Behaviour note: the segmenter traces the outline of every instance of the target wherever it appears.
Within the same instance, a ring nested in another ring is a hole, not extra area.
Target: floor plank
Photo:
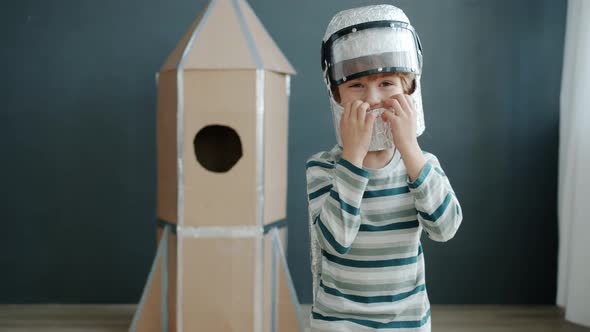
[[[554,306],[501,306],[479,305],[432,305],[432,317],[433,331],[440,332],[551,332],[590,332],[590,328],[586,328],[563,321],[563,311]],[[76,331],[89,332],[112,332],[127,331],[135,309],[135,305],[0,305],[0,332],[55,332],[59,331],[68,332]],[[309,313],[310,306],[303,306],[304,311]]]

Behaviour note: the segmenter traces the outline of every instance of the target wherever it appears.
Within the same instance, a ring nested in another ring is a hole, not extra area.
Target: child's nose
[[[378,91],[375,90],[377,89],[368,89],[365,100],[370,106],[371,109],[378,108],[381,102],[381,96]]]

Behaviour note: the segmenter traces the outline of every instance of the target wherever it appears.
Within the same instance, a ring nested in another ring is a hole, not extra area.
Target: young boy
[[[400,9],[390,5],[379,5],[352,9],[338,13],[330,22],[322,45],[322,65],[330,97],[338,143],[331,151],[317,153],[307,161],[307,180],[312,248],[312,270],[314,277],[314,298],[311,321],[311,331],[430,331],[430,306],[425,283],[424,261],[420,237],[422,229],[435,241],[446,241],[452,238],[461,224],[462,216],[460,205],[436,157],[420,149],[417,138],[424,130],[420,83],[422,56],[419,40],[408,19]]]

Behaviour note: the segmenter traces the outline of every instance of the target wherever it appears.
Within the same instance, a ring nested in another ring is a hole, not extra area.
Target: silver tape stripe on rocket
[[[257,145],[256,149],[257,169],[257,181],[257,197],[256,220],[256,224],[262,228],[264,223],[264,209],[265,203],[264,182],[265,162],[264,157],[265,153],[264,136],[265,121],[264,112],[265,114],[264,101],[265,73],[263,69],[256,69],[256,139]],[[263,279],[264,245],[263,238],[261,235],[256,242],[256,254],[257,258],[256,262],[255,279],[255,288],[254,307],[255,311],[254,328],[254,332],[261,332],[263,327],[262,324],[263,300]]]
[[[163,233],[161,240],[156,253],[154,261],[150,269],[149,275],[136,310],[131,323],[129,330],[129,332],[133,332],[137,331],[137,326],[142,315],[144,310],[145,304],[147,300],[147,295],[151,286],[153,285],[153,279],[155,275],[158,264],[163,255],[163,250],[168,247],[168,236],[170,231],[169,227],[165,227]]]
[[[246,40],[251,56],[253,57],[257,67],[256,72],[256,160],[257,164],[256,175],[257,194],[256,221],[257,226],[262,227],[264,220],[264,83],[264,72],[262,60],[247,25],[238,0],[232,0],[233,5],[242,31]],[[256,257],[254,294],[254,332],[262,332],[263,291],[263,259],[264,261],[263,239],[262,234],[256,241]]]
[[[272,281],[272,313],[271,332],[276,332],[278,324],[278,316],[277,307],[278,303],[277,299],[278,295],[277,288],[278,271],[276,265],[277,254],[277,250],[274,244],[275,242],[275,238],[279,240],[278,236],[279,234],[276,227],[269,231],[273,233],[271,235],[273,238],[272,261],[272,277],[271,275]],[[296,309],[297,319],[299,326],[300,331],[303,331],[303,324],[301,320],[302,317],[299,309],[297,309],[298,305],[299,305],[298,300],[294,300],[294,304]],[[291,90],[291,82],[290,75],[285,75],[285,84],[287,100],[290,96]],[[294,286],[293,288],[290,283],[290,292],[294,292]],[[287,271],[287,273],[290,278],[290,274]]]
[[[266,224],[262,227],[264,235],[268,233],[274,228],[282,228],[287,227],[287,219],[282,219],[271,223]],[[169,227],[171,228],[171,234],[176,236],[177,228],[177,224],[169,222],[163,219],[158,218],[156,222],[156,227],[160,228]],[[217,226],[221,229],[228,227],[228,229],[234,228],[237,226]],[[200,228],[204,226],[200,226],[194,227],[190,226],[188,227],[195,228]],[[220,236],[223,237],[232,237],[230,236]],[[248,227],[248,226],[241,226],[239,227]],[[249,226],[250,228],[255,226]]]
[[[292,278],[288,267],[286,258],[283,250],[278,231],[275,227],[271,232],[271,234],[274,246],[273,250],[275,250],[279,255],[282,265],[291,297],[292,302],[295,310],[297,323],[298,323],[299,331],[304,332],[304,327],[302,311],[299,302]]]
[[[243,14],[239,4],[238,0],[232,0],[233,5],[237,15],[240,26],[246,40],[247,45],[251,55],[254,59],[257,69],[263,69],[263,63],[251,33],[250,32],[247,25]]]
[[[231,0],[236,12],[240,26],[245,38],[251,56],[253,57],[256,64],[256,123],[256,161],[257,165],[256,172],[256,192],[257,196],[256,221],[258,226],[263,226],[264,200],[264,114],[264,93],[265,75],[262,60],[254,42],[252,35],[249,30],[239,4],[238,0]]]
[[[265,162],[264,157],[265,153],[264,136],[265,121],[264,114],[264,99],[265,73],[263,69],[256,69],[256,136],[257,146],[256,150],[257,168],[257,195],[256,224],[263,229],[264,219],[265,196],[264,189],[264,182]],[[256,256],[255,285],[254,310],[255,313],[254,326],[254,332],[262,332],[263,300],[263,281],[264,269],[263,265],[264,259],[264,239],[262,235],[256,240]]]
[[[255,266],[256,270],[255,271],[254,299],[254,332],[262,332],[263,326],[262,327],[263,305],[263,278],[264,272],[263,268],[264,256],[264,237],[262,233],[255,240],[256,259]]]
[[[278,232],[277,228],[274,228],[269,231],[272,232],[271,236],[273,236],[272,257],[271,278],[272,282],[271,287],[272,288],[271,293],[272,298],[271,301],[272,305],[271,324],[271,332],[276,332],[278,324],[278,312],[277,308],[278,302],[278,295],[277,286],[278,272],[276,264],[277,256],[277,250],[274,244],[274,237],[278,237]],[[287,100],[290,96],[291,90],[291,84],[290,75],[285,75],[285,85]],[[300,314],[297,310],[299,328],[301,332],[303,324],[300,320]]]
[[[278,249],[282,251],[279,244],[279,249],[275,245],[275,237],[278,242],[279,240],[279,234],[277,229],[273,228],[270,232],[272,232],[271,236],[273,237],[272,262],[271,279],[272,277],[272,311],[271,332],[276,332],[278,324],[278,315],[277,308],[278,302],[277,300],[278,296],[277,287],[278,271],[276,265],[277,253]],[[301,320],[302,317],[300,311],[297,307],[299,305],[298,300],[294,300],[295,308],[300,331],[303,331],[303,324]],[[286,95],[288,99],[290,97],[291,89],[291,84],[290,75],[285,75],[285,83]],[[294,288],[290,286],[290,292],[294,292]],[[288,272],[286,273],[290,276]]]
[[[248,238],[257,237],[264,234],[264,228],[256,226],[224,226],[218,227],[212,226],[204,227],[178,226],[177,231],[178,238]]]
[[[265,164],[264,155],[265,151],[264,136],[265,115],[264,112],[264,93],[265,75],[264,70],[257,69],[256,72],[256,160],[257,164],[256,169],[256,191],[257,197],[256,222],[258,226],[262,226],[264,222],[264,203],[265,199],[264,190],[264,178]]]
[[[168,285],[168,270],[169,244],[168,246],[169,227],[166,227],[165,234],[163,234],[164,239],[163,240],[164,244],[162,250],[161,285],[160,300],[160,318],[161,332],[168,332],[168,322],[169,318],[168,303],[168,294],[169,290]]]
[[[264,98],[265,74],[263,69],[256,69],[256,136],[257,146],[256,150],[257,168],[257,195],[256,224],[263,229],[265,200],[264,185],[265,160],[264,159],[265,152],[264,137],[265,120],[264,115]],[[262,332],[263,326],[262,322],[263,310],[263,285],[264,269],[263,265],[264,259],[264,239],[262,235],[256,241],[256,257],[254,309],[255,314],[254,323],[254,332]]]
[[[183,166],[183,126],[182,122],[184,111],[184,103],[183,98],[184,94],[183,79],[183,70],[180,64],[177,70],[177,180],[177,224],[180,225],[184,223],[184,187],[183,183],[184,179]],[[176,297],[177,305],[176,318],[177,328],[179,332],[183,330],[181,305],[182,301],[182,276],[183,272],[182,261],[182,236],[177,239],[177,285]]]
[[[290,97],[291,89],[291,79],[290,75],[285,75],[286,83],[286,95],[288,99]]]
[[[183,128],[184,110],[184,94],[183,69],[186,59],[187,54],[192,47],[195,39],[209,17],[211,10],[214,6],[217,0],[211,0],[208,5],[198,25],[193,32],[181,56],[177,69],[177,162],[178,172],[177,177],[178,181],[177,196],[177,222],[179,226],[184,225],[184,184],[183,161],[183,140],[184,132]],[[182,309],[182,282],[183,268],[181,263],[183,254],[182,249],[183,239],[179,236],[177,244],[177,290],[176,294],[177,304],[176,316],[178,332],[183,332]]]
[[[276,250],[274,250],[274,247],[271,242],[271,332],[276,332],[277,326],[278,317],[277,306],[278,301],[277,300],[277,279],[278,277],[276,260],[277,260]]]

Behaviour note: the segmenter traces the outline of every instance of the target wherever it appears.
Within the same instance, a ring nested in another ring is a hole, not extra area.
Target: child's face
[[[340,104],[343,106],[352,101],[359,100],[369,103],[371,109],[385,108],[383,104],[383,101],[397,94],[403,94],[404,92],[402,85],[401,78],[395,74],[383,73],[385,74],[376,74],[365,76],[352,80],[346,82],[338,86],[338,90],[340,98]]]

